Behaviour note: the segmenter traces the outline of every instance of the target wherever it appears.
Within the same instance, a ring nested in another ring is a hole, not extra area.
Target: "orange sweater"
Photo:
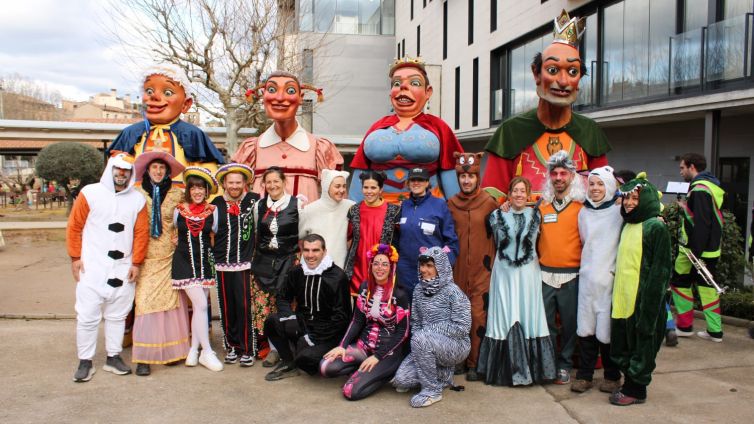
[[[579,212],[583,206],[581,202],[571,201],[565,208],[558,213],[550,202],[539,206],[542,221],[540,235],[537,247],[540,264],[543,268],[563,268],[570,269],[577,273],[580,263],[582,246],[578,228],[578,218]]]

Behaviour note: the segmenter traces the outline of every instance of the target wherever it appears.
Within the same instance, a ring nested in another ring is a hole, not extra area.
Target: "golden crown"
[[[419,57],[414,58],[405,56],[407,57],[395,59],[391,65],[389,71],[389,76],[392,76],[394,72],[398,69],[406,67],[411,67],[421,70],[422,74],[426,75],[425,62]]]
[[[570,17],[564,8],[560,15],[554,19],[554,28],[553,32],[554,38],[553,43],[558,43],[567,44],[578,49],[579,42],[586,28],[586,23],[585,18]]]

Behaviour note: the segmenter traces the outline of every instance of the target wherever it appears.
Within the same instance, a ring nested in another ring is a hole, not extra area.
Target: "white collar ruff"
[[[333,264],[333,260],[329,255],[325,255],[325,256],[318,266],[314,269],[309,268],[305,261],[302,261],[301,264],[304,275],[320,275],[326,270],[330,268]]]
[[[297,121],[296,122],[297,126],[292,135],[285,140],[286,143],[300,151],[307,152],[311,147],[307,133]],[[259,147],[264,148],[272,146],[283,142],[282,138],[276,133],[274,123],[259,137]]]

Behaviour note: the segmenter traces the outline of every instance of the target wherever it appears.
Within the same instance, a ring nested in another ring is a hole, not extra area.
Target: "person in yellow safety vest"
[[[703,155],[693,153],[688,153],[681,156],[680,167],[680,175],[690,184],[685,203],[681,203],[682,217],[681,236],[679,240],[679,252],[675,262],[675,267],[671,284],[673,299],[677,312],[677,335],[681,337],[693,337],[693,305],[694,301],[693,286],[697,288],[708,330],[696,332],[698,337],[715,342],[721,342],[723,336],[719,296],[715,289],[708,285],[693,266],[687,255],[688,250],[703,262],[713,275],[721,252],[721,244],[723,221],[721,208],[725,192],[721,189],[719,180],[706,170],[706,161]]]

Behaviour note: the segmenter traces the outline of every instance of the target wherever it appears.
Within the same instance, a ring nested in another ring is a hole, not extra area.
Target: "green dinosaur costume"
[[[622,186],[621,190],[625,196],[632,192],[639,192],[639,203],[631,212],[621,211],[625,221],[618,250],[613,296],[611,331],[611,356],[625,376],[624,384],[621,390],[623,394],[643,401],[646,397],[646,386],[651,382],[651,374],[655,367],[655,359],[665,335],[665,307],[664,298],[672,271],[672,265],[670,235],[665,224],[657,218],[661,210],[658,191],[645,177],[644,173]]]

